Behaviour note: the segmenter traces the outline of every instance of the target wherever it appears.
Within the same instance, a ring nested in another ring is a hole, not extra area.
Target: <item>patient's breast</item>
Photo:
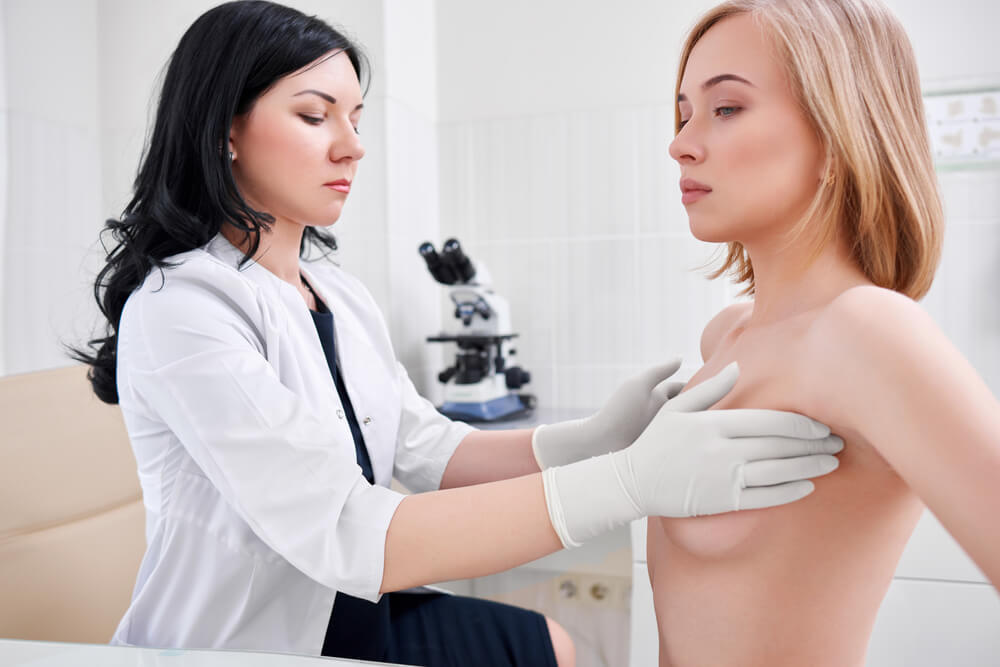
[[[753,544],[753,536],[757,534],[765,517],[761,511],[743,511],[709,516],[680,519],[661,518],[664,535],[673,547],[701,559],[712,559],[729,557],[739,554]]]
[[[691,518],[677,519],[661,518],[663,531],[672,549],[683,551],[696,558],[708,559],[727,558],[746,553],[764,537],[754,539],[755,535],[761,534],[775,517],[764,510],[751,510]],[[736,354],[736,349],[729,349],[706,364],[688,383],[689,388],[712,376],[733,360],[739,360],[741,368],[740,378],[735,387],[711,409],[754,408],[793,410],[785,396],[794,394],[786,388],[790,381],[789,374],[778,375],[774,369],[780,368],[775,359],[765,355]],[[787,352],[791,346],[787,345],[783,347]]]

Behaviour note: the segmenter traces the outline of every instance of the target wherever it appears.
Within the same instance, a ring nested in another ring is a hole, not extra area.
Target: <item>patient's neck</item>
[[[753,314],[747,324],[748,328],[767,326],[826,305],[844,291],[852,287],[871,283],[852,259],[846,245],[838,239],[831,241],[812,260],[813,251],[808,239],[804,238],[790,246],[786,243],[762,242],[744,244],[753,265],[755,286]]]

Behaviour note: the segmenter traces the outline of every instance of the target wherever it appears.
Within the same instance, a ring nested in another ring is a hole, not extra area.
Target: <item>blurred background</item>
[[[289,0],[284,3],[328,20],[362,42],[375,68],[360,129],[367,151],[344,216],[334,227],[341,249],[334,259],[365,282],[387,316],[398,355],[422,391],[434,400],[440,391],[435,377],[452,352],[424,340],[453,322],[443,294],[416,252],[419,242],[458,237],[470,257],[489,266],[497,292],[510,299],[520,364],[531,371],[539,405],[585,410],[596,407],[618,382],[641,368],[676,354],[685,356],[685,378],[699,367],[698,339],[706,320],[737,297],[725,280],[707,281],[703,268],[717,250],[690,237],[677,189],[678,169],[666,152],[673,133],[672,97],[681,38],[712,1],[368,0]],[[98,234],[105,218],[118,216],[129,198],[163,66],[186,26],[216,2],[201,0],[3,0],[0,11],[0,375],[68,365],[63,344],[78,344],[92,333],[97,319],[90,286],[103,256]],[[934,136],[947,221],[943,263],[924,305],[996,393],[1000,387],[1000,303],[992,293],[1000,278],[1000,116],[1000,4],[992,0],[885,0],[905,24],[916,50]],[[627,550],[574,573],[533,570],[467,584],[463,590],[545,608],[566,624],[582,646],[579,665],[623,665],[627,659],[631,570]],[[930,615],[903,632],[958,632],[986,617],[999,626],[995,593],[929,516],[918,531],[893,587],[918,591],[888,598],[885,608],[913,614],[920,599]],[[898,646],[873,644],[873,664],[905,664],[905,639]],[[577,605],[567,590],[590,590],[599,583],[608,594]]]

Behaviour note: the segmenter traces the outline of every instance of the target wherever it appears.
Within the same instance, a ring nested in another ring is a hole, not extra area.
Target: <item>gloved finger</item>
[[[716,375],[690,390],[669,401],[663,409],[672,412],[693,412],[705,410],[721,400],[734,386],[739,376],[739,369],[735,362],[726,367]]]
[[[651,395],[662,402],[673,398],[679,394],[685,385],[685,383],[667,379],[662,382],[652,389]]]
[[[833,471],[840,465],[836,457],[828,455],[816,455],[804,457],[785,459],[774,459],[750,462],[743,466],[743,482],[745,487],[755,487],[772,486],[808,478],[817,477]]]
[[[829,434],[826,438],[810,439],[779,437],[735,438],[729,443],[744,460],[750,462],[771,459],[781,459],[824,454],[836,454],[843,450],[843,440],[838,436]]]
[[[643,371],[639,376],[642,385],[648,389],[651,390],[661,382],[675,374],[680,367],[682,362],[681,357],[676,357],[666,362],[652,367]]]
[[[774,436],[780,437],[813,439],[827,437],[831,430],[825,425],[800,414],[774,410],[752,409],[731,409],[708,412],[703,415],[702,419],[713,422],[723,436],[733,438]],[[669,403],[668,406],[688,395],[684,394]]]
[[[811,482],[806,480],[773,486],[748,488],[741,491],[739,499],[739,510],[766,508],[789,503],[800,499],[810,494],[816,486]]]

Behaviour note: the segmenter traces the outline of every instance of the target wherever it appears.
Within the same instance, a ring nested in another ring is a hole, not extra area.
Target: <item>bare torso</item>
[[[741,371],[738,385],[715,408],[775,408],[802,413],[829,425],[846,442],[838,471],[817,480],[815,492],[802,501],[776,508],[689,519],[649,518],[648,560],[660,639],[660,666],[717,665],[785,665],[836,666],[861,665],[873,623],[901,553],[923,507],[921,503],[872,446],[828,407],[837,399],[825,391],[824,379],[813,372],[820,355],[832,353],[819,347],[812,326],[823,317],[823,307],[762,329],[743,331],[751,306],[743,303],[720,316],[723,334],[689,387],[713,375],[730,362],[739,361]]]

